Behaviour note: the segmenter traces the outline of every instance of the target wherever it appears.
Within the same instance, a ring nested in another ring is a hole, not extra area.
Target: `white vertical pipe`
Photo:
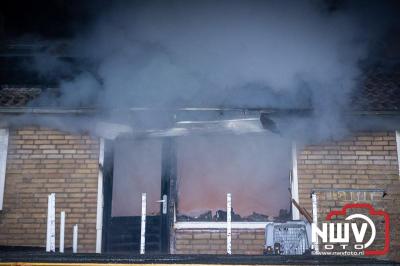
[[[48,197],[48,207],[47,224],[46,245],[46,252],[55,252],[55,193],[51,193]]]
[[[140,254],[145,254],[145,239],[146,221],[146,193],[142,193],[141,200],[142,198],[142,204],[141,223],[141,231],[140,248]]]
[[[398,161],[399,173],[399,177],[400,175],[400,131],[396,131],[396,136],[397,152]]]
[[[51,195],[48,195],[48,205],[47,218],[47,222],[46,239],[46,252],[50,252],[50,228],[51,224],[50,220],[51,210]]]
[[[104,202],[103,197],[103,176],[104,154],[104,139],[102,138],[100,139],[99,158],[99,170],[98,175],[97,196],[97,204],[96,225],[96,253],[101,253],[102,245],[101,247],[102,239],[103,215]]]
[[[53,252],[55,252],[55,237],[56,239],[55,230],[55,193],[52,193],[51,196],[51,216],[51,227],[50,244],[50,250]]]
[[[298,185],[298,174],[297,155],[297,146],[295,142],[293,142],[292,145],[292,166],[291,185],[291,191],[292,199],[296,200],[296,202],[299,202]],[[292,219],[294,220],[298,220],[300,219],[300,215],[299,210],[296,208],[292,202]]]
[[[232,207],[231,200],[231,193],[228,193],[227,196],[227,254],[231,255],[232,254],[231,245],[231,227],[232,229],[231,220],[231,211]]]
[[[78,249],[78,226],[76,223],[73,228],[73,253],[77,253]]]
[[[59,247],[59,251],[60,253],[64,253],[64,243],[65,225],[65,211],[63,211],[61,212],[60,221],[60,232]]]
[[[4,196],[5,180],[6,171],[7,157],[8,148],[9,130],[7,129],[0,129],[0,210],[3,210],[3,200]]]
[[[318,216],[317,212],[318,210],[317,201],[317,197],[316,193],[312,193],[312,207],[313,223],[316,227],[318,223]],[[314,250],[317,254],[319,251],[318,240],[318,236],[317,238],[316,236],[315,241],[313,244],[314,246]],[[312,233],[314,233],[313,231]]]

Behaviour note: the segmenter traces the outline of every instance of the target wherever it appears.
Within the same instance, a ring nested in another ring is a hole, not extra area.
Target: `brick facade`
[[[61,210],[66,211],[65,242],[65,248],[72,247],[72,230],[73,224],[79,224],[79,252],[94,252],[96,239],[96,215],[99,141],[88,136],[65,133],[58,131],[40,128],[24,128],[10,131],[5,184],[4,208],[0,213],[0,245],[9,246],[26,246],[45,247],[46,237],[47,195],[52,192],[56,193],[56,244],[58,248],[58,234]]]
[[[359,133],[344,140],[303,147],[297,155],[298,163],[299,201],[312,214],[312,207],[310,195],[312,189],[324,188],[345,189],[384,189],[388,194],[382,199],[382,193],[372,192],[363,193],[334,191],[330,192],[318,192],[318,214],[320,221],[331,210],[340,208],[346,203],[364,202],[373,204],[374,208],[387,210],[391,217],[391,250],[389,257],[400,261],[400,225],[396,221],[400,221],[400,181],[395,132],[376,132],[372,133]],[[225,230],[190,230],[175,230],[175,252],[185,254],[226,254],[226,236]],[[238,254],[262,254],[264,242],[264,230],[250,230],[240,231],[236,230],[232,239],[232,252]],[[383,238],[383,224],[377,228],[377,243]],[[375,245],[370,248],[382,248]]]
[[[216,229],[180,229],[175,231],[175,246],[177,254],[226,254],[226,230]],[[262,229],[232,229],[232,254],[260,255],[263,254],[263,250],[265,241],[264,230]]]
[[[336,191],[317,192],[318,202],[318,213],[319,221],[323,219],[330,210],[339,209],[346,203],[372,203],[375,208],[385,210],[390,214],[391,226],[391,249],[389,257],[400,261],[400,226],[398,222],[400,218],[400,186],[399,167],[397,157],[396,139],[395,132],[371,132],[369,133],[359,133],[346,139],[339,141],[306,146],[298,153],[298,166],[299,200],[301,205],[307,208],[310,213],[312,209],[310,196],[311,190],[319,188],[336,189]],[[365,192],[357,192],[357,189],[384,189],[388,194],[383,198],[381,193]],[[378,228],[378,239],[383,237],[383,231]],[[339,189],[355,189],[355,191],[346,192]]]
[[[45,246],[46,219],[47,213],[47,194],[56,192],[56,225],[58,235],[59,214],[61,210],[66,210],[66,237],[65,244],[67,248],[72,246],[72,224],[79,224],[79,252],[94,252],[96,237],[96,213],[99,141],[86,135],[77,135],[41,128],[24,128],[10,131],[4,201],[4,210],[0,212],[0,245],[13,246]],[[297,155],[299,191],[299,203],[311,212],[311,203],[310,194],[313,189],[339,189],[339,191],[318,192],[318,216],[322,219],[331,209],[338,209],[348,202],[370,202],[377,208],[386,210],[391,215],[391,248],[390,257],[400,261],[400,224],[395,221],[400,221],[400,183],[395,132],[375,132],[373,133],[359,133],[344,140],[311,145],[301,148]],[[226,254],[226,231],[219,229],[173,229],[173,252],[179,254]],[[237,254],[262,254],[265,240],[263,229],[232,229],[232,253]],[[340,189],[383,189],[388,193],[384,198],[378,193],[341,192]],[[382,237],[378,232],[378,239]]]

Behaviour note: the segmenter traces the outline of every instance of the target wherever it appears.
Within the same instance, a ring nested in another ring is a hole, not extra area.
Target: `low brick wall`
[[[226,230],[222,229],[179,229],[175,231],[175,254],[226,254]],[[263,229],[232,229],[232,254],[260,255],[263,254],[265,239]]]
[[[304,147],[298,154],[298,166],[299,200],[301,205],[307,208],[310,213],[312,209],[310,195],[311,190],[320,188],[340,190],[335,192],[318,192],[318,212],[319,220],[323,219],[329,211],[341,209],[345,203],[371,203],[376,209],[384,209],[389,213],[391,220],[391,249],[389,257],[400,261],[400,226],[398,222],[400,218],[400,181],[395,132],[362,132],[343,140],[334,142],[329,142]],[[343,192],[339,189],[386,189],[387,195],[382,199],[382,193],[371,193]],[[377,238],[382,238],[382,228],[379,232]]]
[[[49,193],[56,192],[56,243],[58,247],[58,236],[60,213],[61,209],[66,212],[65,243],[66,248],[72,247],[72,230],[73,224],[79,224],[79,252],[94,252],[96,237],[96,215],[99,141],[88,136],[69,134],[53,130],[34,128],[23,128],[25,129],[10,130],[5,185],[4,208],[0,213],[0,245],[11,246],[29,246],[44,247],[46,242],[47,197]]]

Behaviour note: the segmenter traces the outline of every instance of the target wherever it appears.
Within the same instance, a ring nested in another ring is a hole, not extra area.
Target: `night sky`
[[[0,2],[0,36],[3,38],[18,38],[26,35],[39,36],[44,39],[59,39],[72,38],[79,32],[85,29],[87,25],[92,22],[105,11],[117,6],[122,6],[126,4],[140,7],[144,3],[157,1],[140,1],[118,0],[114,1],[98,0],[69,1],[67,0],[39,0],[35,1],[23,0],[4,0]],[[320,1],[315,1],[327,15],[343,10],[350,9],[368,10],[372,14],[375,9],[382,10],[381,14],[371,16],[370,19],[377,21],[393,14],[398,14],[400,11],[400,2],[395,0],[377,1],[361,1],[355,0],[351,1],[337,0],[322,0]],[[172,3],[175,1],[163,1]],[[392,26],[398,27],[397,24]]]

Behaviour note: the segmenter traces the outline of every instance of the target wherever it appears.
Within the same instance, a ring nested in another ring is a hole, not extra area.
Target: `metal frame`
[[[104,139],[102,138],[100,139],[99,156],[99,167],[98,176],[97,197],[97,201],[96,222],[96,253],[101,253],[102,247],[102,238],[103,216],[104,199],[103,192],[103,176],[104,154]]]
[[[114,147],[112,141],[106,141],[105,143],[104,152],[105,150],[103,169],[103,194],[104,204],[103,210],[102,243],[102,252],[108,251],[108,245],[107,247],[108,239],[109,221],[111,217],[111,210],[113,183],[113,174],[114,152]]]
[[[176,229],[225,229],[228,227],[227,226],[226,222],[199,222],[193,221],[195,222],[175,222],[174,227]],[[274,222],[233,222],[235,221],[231,222],[231,228],[234,229],[265,229],[266,225]]]
[[[171,180],[176,180],[176,165],[175,144],[174,140],[170,138],[166,138],[162,144],[162,164],[160,180],[161,184],[160,198],[163,195],[168,195],[168,210],[167,214],[163,214],[162,209],[162,204],[160,204],[161,227],[160,244],[160,252],[167,253],[170,249],[170,233],[173,228],[173,215],[171,215],[171,210],[173,214],[173,207],[175,203],[174,196],[169,196],[174,188],[171,189],[173,183],[175,186],[175,182],[171,182]],[[105,252],[109,251],[108,242],[108,234],[112,208],[113,175],[114,149],[113,141],[105,141],[104,148],[103,177],[103,195],[104,201],[102,225],[102,247],[101,251]]]
[[[383,189],[357,189],[347,188],[349,189],[343,188],[317,188],[311,190],[311,195],[317,192],[380,192],[384,194],[385,194],[385,190]]]
[[[175,202],[176,190],[175,188],[176,182],[172,182],[172,180],[176,180],[176,169],[177,167],[175,141],[173,138],[165,138],[162,144],[162,151],[161,186],[161,193],[160,197],[163,197],[163,195],[167,195],[167,212],[165,215],[163,212],[163,205],[165,204],[160,204],[161,226],[161,253],[168,253],[170,249],[170,241],[171,231],[173,223],[173,213]],[[171,195],[173,191],[173,195]]]

